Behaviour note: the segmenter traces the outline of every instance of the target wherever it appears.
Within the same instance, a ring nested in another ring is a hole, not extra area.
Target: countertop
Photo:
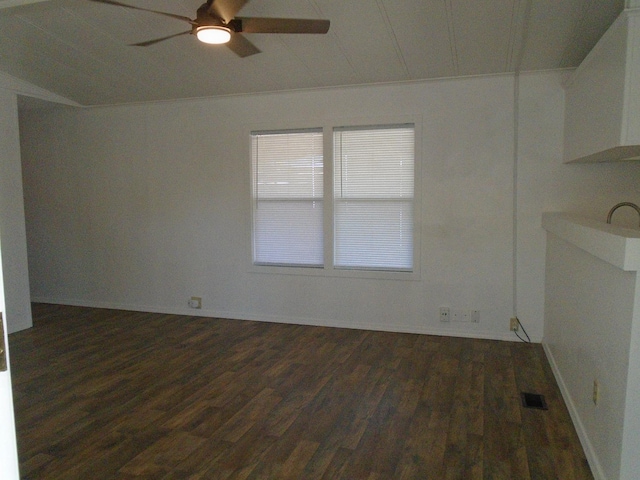
[[[562,239],[611,264],[625,271],[640,271],[640,230],[621,227],[578,215],[556,212],[545,212],[542,216],[542,225],[544,229],[556,235]]]

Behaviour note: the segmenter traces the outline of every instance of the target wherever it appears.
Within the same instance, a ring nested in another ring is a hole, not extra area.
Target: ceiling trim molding
[[[0,71],[0,89],[12,91],[16,94],[40,99],[55,103],[63,104],[76,107],[82,107],[82,105],[65,97],[61,96],[17,78],[9,74]]]

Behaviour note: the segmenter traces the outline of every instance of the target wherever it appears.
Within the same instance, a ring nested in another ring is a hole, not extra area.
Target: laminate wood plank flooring
[[[452,479],[581,480],[593,478],[568,413],[540,345],[522,343],[255,322],[39,304],[33,304],[34,328],[9,336],[21,476],[24,480],[257,479]],[[522,408],[520,391],[544,394],[549,407],[547,411]]]

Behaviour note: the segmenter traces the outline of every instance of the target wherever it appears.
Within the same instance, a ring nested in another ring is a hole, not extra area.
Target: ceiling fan
[[[282,18],[238,17],[234,15],[250,0],[208,0],[198,8],[195,19],[175,14],[135,6],[112,0],[88,0],[94,2],[113,5],[158,14],[186,22],[192,26],[190,30],[159,38],[138,43],[131,45],[145,47],[175,37],[188,34],[194,34],[201,42],[215,44],[224,44],[238,56],[245,57],[259,53],[259,49],[241,34],[246,33],[310,34],[324,34],[328,32],[330,25],[330,20]]]

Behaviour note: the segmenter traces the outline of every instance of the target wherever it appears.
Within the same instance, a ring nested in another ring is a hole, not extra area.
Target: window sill
[[[307,267],[285,266],[259,265],[251,265],[248,273],[278,275],[291,275],[312,276],[328,278],[343,278],[366,279],[406,281],[417,281],[421,280],[420,273],[415,271],[366,270],[354,269],[342,269],[323,267]]]

